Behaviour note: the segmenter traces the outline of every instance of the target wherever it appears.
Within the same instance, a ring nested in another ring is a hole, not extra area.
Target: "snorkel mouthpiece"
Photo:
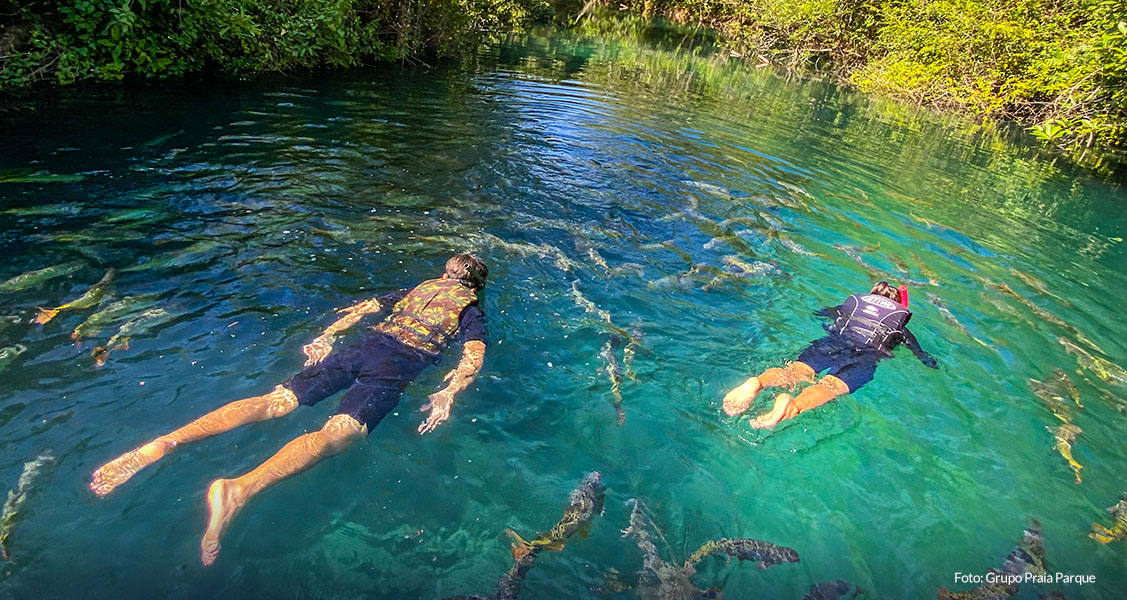
[[[900,303],[906,307],[909,305],[908,291],[906,285],[901,285],[898,287]]]

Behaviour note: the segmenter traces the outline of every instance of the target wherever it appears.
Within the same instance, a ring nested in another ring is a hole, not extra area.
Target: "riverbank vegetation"
[[[162,79],[209,73],[236,76],[309,68],[349,67],[391,60],[426,62],[453,54],[486,36],[510,33],[553,18],[570,24],[602,3],[613,12],[668,17],[680,22],[717,31],[726,50],[755,64],[826,73],[865,90],[934,107],[1020,123],[1039,139],[1064,149],[1080,163],[1101,168],[1110,157],[1122,162],[1127,146],[1127,0],[615,0],[241,0],[0,0],[0,91],[21,90],[40,80],[66,84],[83,80]],[[620,28],[611,18],[603,30],[610,35]]]
[[[1066,149],[1077,161],[1094,166],[1127,150],[1127,0],[643,0],[616,0],[615,5],[646,15],[659,15],[718,30],[733,52],[761,64],[776,63],[792,69],[824,71],[867,91],[876,92],[926,105],[1022,123],[1038,138]]]
[[[552,9],[546,0],[279,0],[0,0],[0,89],[22,88],[38,81],[49,80],[64,84],[86,79],[117,80],[128,78],[160,79],[210,71],[237,76],[302,68],[347,67],[387,60],[423,61],[452,54],[482,34],[510,32],[534,21],[551,19]]]

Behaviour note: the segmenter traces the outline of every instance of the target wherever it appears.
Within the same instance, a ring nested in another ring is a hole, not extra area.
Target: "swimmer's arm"
[[[904,333],[904,343],[924,365],[934,369],[938,368],[936,359],[922,349],[918,341],[915,337],[909,330],[905,328]]]
[[[814,312],[814,315],[822,317],[836,318],[840,313],[841,306],[825,307]]]
[[[379,313],[386,307],[392,305],[405,294],[406,290],[400,290],[387,294],[366,300],[339,311],[344,315],[333,323],[319,336],[310,343],[303,347],[303,352],[309,359],[304,363],[308,366],[321,361],[331,352],[334,339],[337,334],[350,328],[368,314]]]
[[[423,434],[433,430],[442,422],[448,418],[455,395],[473,383],[483,364],[486,346],[484,342],[477,340],[470,340],[465,343],[462,356],[457,366],[443,378],[447,385],[443,389],[429,396],[429,402],[422,407],[422,411],[431,410],[431,414],[418,428],[419,433]]]

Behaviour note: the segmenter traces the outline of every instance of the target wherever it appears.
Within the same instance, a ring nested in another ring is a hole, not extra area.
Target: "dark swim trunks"
[[[878,349],[867,346],[842,335],[830,335],[814,341],[799,356],[796,360],[809,366],[817,373],[828,370],[827,374],[832,375],[844,382],[852,393],[873,379],[878,362],[890,355]]]
[[[434,363],[434,358],[410,347],[385,334],[375,333],[356,344],[332,353],[318,364],[307,367],[282,384],[294,393],[301,405],[313,405],[340,391],[347,389],[336,414],[347,414],[366,425],[370,433],[381,420],[396,407],[404,389],[427,366]]]

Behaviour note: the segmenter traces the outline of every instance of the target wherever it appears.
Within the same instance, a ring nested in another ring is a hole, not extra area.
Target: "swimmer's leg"
[[[782,368],[772,368],[765,371],[761,374],[750,378],[742,384],[728,393],[723,399],[723,410],[730,416],[741,414],[747,410],[757,394],[764,387],[777,387],[794,385],[798,383],[812,381],[815,371],[808,365],[799,361],[795,361]]]
[[[162,457],[179,444],[195,441],[228,431],[249,423],[280,417],[293,411],[299,404],[298,399],[292,391],[280,385],[268,394],[235,401],[215,410],[168,434],[159,437],[136,449],[126,453],[102,466],[93,473],[90,489],[99,496],[104,496],[138,472]]]
[[[218,479],[210,485],[207,495],[209,510],[209,519],[205,533],[201,541],[201,558],[204,565],[211,565],[218,555],[220,538],[235,515],[253,496],[283,479],[307,469],[324,459],[342,452],[354,442],[367,434],[368,428],[349,414],[337,414],[328,420],[321,430],[300,436],[287,444],[274,455],[255,469],[236,479]]]
[[[762,428],[771,427],[783,420],[791,418],[802,412],[822,405],[841,395],[849,393],[849,388],[843,381],[832,375],[827,375],[817,384],[808,387],[797,397],[792,397],[788,394],[784,393],[777,395],[773,409],[759,416],[749,422],[752,428]]]

